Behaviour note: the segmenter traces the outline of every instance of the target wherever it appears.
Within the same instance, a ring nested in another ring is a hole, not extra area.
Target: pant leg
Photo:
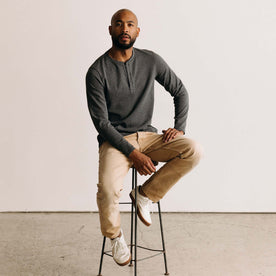
[[[121,192],[123,188],[123,182],[125,177],[128,172],[130,167],[132,166],[132,162],[122,153],[107,142],[106,142],[101,145],[99,152],[99,178],[97,186],[98,186],[97,199],[101,229],[103,235],[109,238],[114,238],[118,236],[120,232],[121,227],[121,223],[119,207],[119,200]],[[137,145],[137,137],[134,135],[125,136],[127,140],[136,147]]]
[[[167,163],[148,179],[142,186],[143,191],[153,202],[158,202],[178,180],[194,168],[199,162],[202,151],[201,146],[195,141],[184,136],[179,136],[169,142],[164,143],[162,140],[162,134],[151,135],[149,137],[145,136],[142,140],[145,146],[144,153],[153,160]]]

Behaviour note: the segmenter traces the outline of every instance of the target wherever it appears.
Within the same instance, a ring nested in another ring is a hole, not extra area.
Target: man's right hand
[[[130,153],[129,158],[133,161],[133,165],[140,175],[150,175],[157,170],[152,162],[151,158],[140,152],[136,149],[135,149]]]

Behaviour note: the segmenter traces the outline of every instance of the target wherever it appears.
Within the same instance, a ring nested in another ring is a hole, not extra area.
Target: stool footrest
[[[132,262],[136,262],[146,260],[160,255],[164,253],[160,252],[158,253],[144,258],[138,259],[136,260],[132,259]]]
[[[138,245],[137,244],[137,248],[139,248],[151,251],[165,253],[165,251],[161,249],[154,249],[145,247]],[[130,245],[128,246],[133,246],[133,247],[136,245],[132,244],[134,245]]]
[[[110,254],[106,252],[102,253],[108,256],[113,257],[112,254]]]
[[[159,253],[158,255],[162,253],[166,253],[164,250],[160,249],[154,249],[145,247],[138,245],[137,244],[137,248],[145,249],[146,250],[155,252],[159,252]],[[112,250],[107,250],[109,251],[105,251],[102,253],[108,256],[113,257],[112,254],[108,254],[112,252]],[[133,244],[132,246],[134,247],[135,245]],[[127,246],[131,246],[130,244]]]

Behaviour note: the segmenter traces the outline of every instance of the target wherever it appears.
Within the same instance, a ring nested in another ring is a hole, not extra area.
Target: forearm
[[[130,153],[136,148],[126,140],[123,136],[123,135],[118,132],[111,124],[108,120],[103,120],[105,119],[100,120],[96,120],[94,119],[93,121],[96,128],[99,134],[107,141],[113,146],[116,148],[128,157],[129,157]]]
[[[174,103],[175,111],[174,124],[174,128],[178,130],[183,131],[183,133],[185,133],[187,117],[188,117],[189,103],[189,99],[188,94],[186,90],[183,85],[183,88],[178,94],[174,96]]]

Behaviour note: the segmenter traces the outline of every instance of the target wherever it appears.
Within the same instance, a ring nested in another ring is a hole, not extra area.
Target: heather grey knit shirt
[[[174,129],[182,130],[185,134],[185,129],[189,103],[187,91],[181,81],[161,57],[152,51],[133,48],[133,53],[130,59],[126,62],[121,62],[113,59],[109,56],[108,51],[106,52],[94,62],[88,70],[86,77],[86,87],[88,106],[89,111],[94,124],[99,134],[98,137],[99,145],[106,141],[122,152],[127,156],[134,150],[133,146],[122,137],[139,131],[158,132],[151,124],[154,102],[154,80],[157,80],[170,93],[174,100],[175,114]]]

